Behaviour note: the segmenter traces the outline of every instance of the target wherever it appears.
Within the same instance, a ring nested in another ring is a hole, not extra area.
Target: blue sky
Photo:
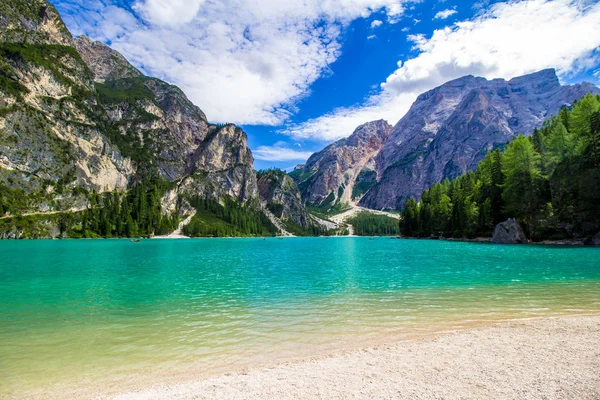
[[[393,125],[404,115],[418,94],[466,74],[505,79],[546,68],[555,68],[563,84],[585,80],[600,84],[600,4],[594,1],[560,0],[529,0],[502,2],[367,0],[196,0],[55,0],[55,4],[74,35],[84,34],[111,45],[147,74],[180,86],[212,122],[232,122],[242,126],[248,135],[258,169],[270,167],[290,168],[336,139],[350,135],[359,124],[377,119],[385,119]]]

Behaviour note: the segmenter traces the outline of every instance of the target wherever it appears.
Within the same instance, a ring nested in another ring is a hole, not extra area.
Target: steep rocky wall
[[[475,168],[490,149],[502,148],[519,134],[531,135],[535,127],[540,127],[544,120],[557,113],[562,106],[569,105],[589,92],[600,93],[599,88],[587,83],[569,86],[561,86],[554,70],[549,69],[507,81],[500,79],[490,80],[469,76],[452,81],[419,96],[407,114],[397,123],[388,139],[375,159],[378,171],[378,182],[360,201],[360,205],[374,209],[395,209],[403,207],[405,201],[411,197],[418,197],[424,189],[446,178],[453,178]]]
[[[364,183],[369,176],[369,171],[375,172],[377,168],[375,158],[389,135],[392,127],[382,120],[365,123],[357,128],[351,136],[331,144],[321,151],[312,155],[304,165],[300,166],[291,174],[298,184],[306,201],[313,204],[320,204],[326,201],[330,203],[342,202],[347,203],[360,197],[366,190],[355,190],[357,184]]]
[[[311,225],[311,220],[300,194],[298,187],[292,178],[288,175],[281,171],[276,170],[272,170],[260,174],[258,181],[258,189],[263,206],[268,209],[278,218],[284,221],[290,221],[299,226],[306,229]]]

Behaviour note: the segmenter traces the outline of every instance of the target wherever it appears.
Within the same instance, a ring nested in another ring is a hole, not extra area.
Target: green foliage
[[[400,232],[397,220],[388,216],[375,214],[373,213],[363,211],[348,219],[348,223],[353,226],[355,234],[359,236],[394,236],[399,234]]]
[[[307,210],[314,214],[318,216],[320,215],[326,218],[334,215],[339,214],[351,208],[347,203],[335,202],[335,196],[332,191],[328,196],[322,203],[318,204],[307,204]]]
[[[285,230],[292,234],[296,236],[331,236],[337,233],[335,230],[328,230],[325,228],[315,224],[310,225],[307,229],[297,224],[290,220],[286,220],[281,222],[283,222]]]
[[[273,203],[269,202],[268,204],[267,202],[267,209],[274,215],[278,218],[281,218],[284,209],[284,205],[279,203]]]
[[[354,199],[359,197],[369,191],[377,182],[377,175],[376,171],[370,170],[364,170],[359,173],[357,178],[356,183],[353,188],[352,197]]]
[[[76,61],[80,66],[85,66],[77,50],[72,47],[54,44],[38,44],[12,43],[2,42],[0,45],[0,58],[16,64],[28,64],[38,67],[42,67],[52,72],[57,81],[64,85],[71,86],[75,86],[73,80],[64,73],[77,73],[71,68],[66,66],[65,58],[69,58]],[[9,75],[10,72],[5,63],[0,70],[0,84],[2,84],[2,88],[8,88],[9,93],[19,95],[23,93],[25,89],[17,83],[11,82],[15,79]]]
[[[514,140],[505,150],[502,165],[502,172],[505,178],[503,194],[503,198],[505,202],[505,212],[509,215],[522,219],[526,219],[533,215],[537,208],[540,195],[539,191],[541,172],[541,156],[535,150],[531,140],[521,135]]]
[[[141,77],[137,77],[135,78],[126,78],[110,81],[103,83],[96,83],[95,86],[101,102],[105,104],[126,103],[134,104],[138,101],[143,100],[155,101],[155,97],[151,90],[147,88],[144,82],[151,78]]]
[[[283,171],[277,168],[270,168],[268,169],[256,171],[257,180],[259,180],[263,177],[268,176],[282,180],[287,174]]]
[[[196,208],[197,212],[188,225],[183,228],[183,232],[188,236],[195,237],[228,237],[251,236],[271,236],[277,234],[277,229],[263,212],[254,209],[229,198],[224,200],[223,205],[214,200],[206,198],[196,197],[189,202]]]
[[[29,209],[31,205],[31,197],[22,189],[12,189],[0,183],[0,217],[8,213],[12,215],[15,215],[23,213]]]
[[[520,136],[508,145],[503,154],[498,150],[489,153],[474,172],[469,172],[452,181],[443,181],[422,192],[420,204],[413,199],[406,202],[401,223],[402,233],[407,236],[427,237],[431,235],[450,237],[472,237],[478,235],[490,235],[495,225],[509,217],[518,219],[533,239],[549,238],[582,237],[594,234],[600,230],[600,97],[588,95],[574,105],[572,112],[565,108],[558,115],[547,122],[529,138]]]

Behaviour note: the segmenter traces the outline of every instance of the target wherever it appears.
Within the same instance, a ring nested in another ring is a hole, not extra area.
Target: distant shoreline
[[[271,240],[275,239],[279,240],[301,238],[365,238],[386,239],[409,240],[425,240],[455,242],[484,243],[493,244],[490,237],[462,238],[430,238],[408,237],[369,235],[342,235],[320,236],[250,236],[212,237],[208,236],[204,237],[189,237],[181,235],[175,236],[170,236],[160,236],[136,238],[107,237],[89,238],[52,238],[48,237],[34,238],[21,238],[17,239],[7,238],[0,238],[0,242],[5,241],[60,241],[67,240],[72,241],[107,240],[114,240],[133,241],[134,239],[147,240],[167,240],[171,241],[197,239],[258,239]],[[532,241],[528,243],[523,243],[518,245],[539,245],[562,246],[572,246],[599,247],[596,245],[590,244],[586,244],[584,239],[557,239],[553,240]],[[501,246],[506,244],[496,244]]]

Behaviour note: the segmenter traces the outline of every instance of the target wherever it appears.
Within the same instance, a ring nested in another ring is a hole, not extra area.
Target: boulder
[[[528,243],[528,240],[522,228],[518,222],[514,220],[509,220],[496,225],[494,233],[492,239],[492,243],[503,244],[513,244]]]
[[[596,245],[600,245],[600,233],[599,231],[596,235],[591,238],[591,244]]]

